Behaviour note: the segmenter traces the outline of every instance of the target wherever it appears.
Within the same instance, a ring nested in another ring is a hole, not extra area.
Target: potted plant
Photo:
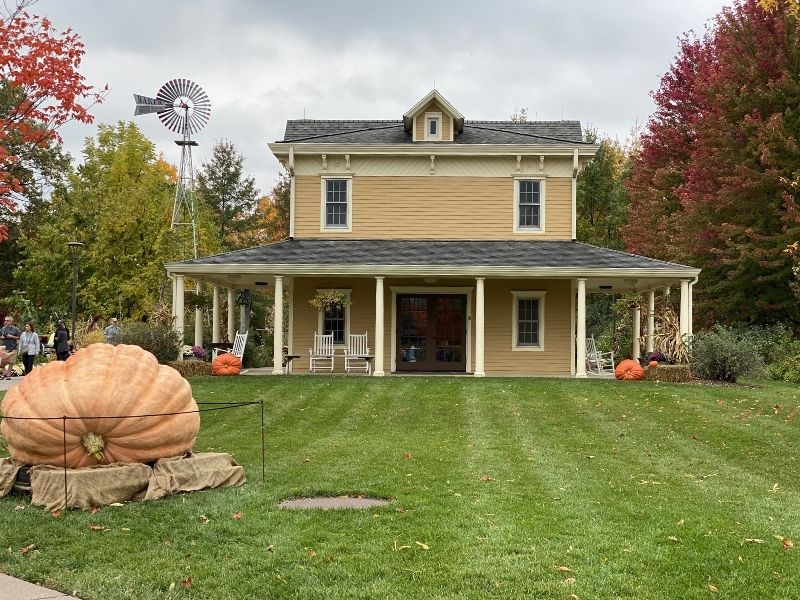
[[[346,293],[338,290],[318,290],[315,296],[308,303],[319,312],[329,312],[335,309],[343,308],[348,305],[348,297]]]

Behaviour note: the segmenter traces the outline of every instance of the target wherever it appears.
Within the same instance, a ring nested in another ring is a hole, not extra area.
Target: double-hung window
[[[320,310],[318,314],[318,330],[324,335],[333,334],[333,341],[334,345],[341,346],[346,345],[347,338],[349,331],[349,320],[350,312],[349,305],[351,289],[337,289],[335,290],[330,290],[344,293],[347,299],[343,306],[336,306],[326,309]],[[328,290],[316,290],[319,291],[330,291]]]
[[[352,179],[348,177],[322,177],[321,230],[332,230],[351,231],[352,207]]]
[[[514,231],[521,232],[540,232],[544,230],[544,181],[539,179],[516,179],[515,184]]]
[[[542,350],[544,346],[544,292],[524,291],[513,291],[512,328],[513,335],[512,344],[513,350]]]

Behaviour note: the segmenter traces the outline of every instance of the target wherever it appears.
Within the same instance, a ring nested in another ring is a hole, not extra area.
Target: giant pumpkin
[[[641,380],[644,376],[644,370],[641,366],[638,361],[627,359],[620,362],[615,369],[615,377],[620,380]]]
[[[237,357],[231,353],[222,353],[212,361],[212,374],[218,376],[232,376],[239,375],[242,368],[242,361]]]
[[[36,368],[17,385],[7,392],[0,407],[3,416],[2,431],[12,458],[24,464],[64,465],[64,432],[66,428],[66,467],[77,468],[98,464],[143,462],[184,454],[193,448],[200,421],[189,383],[173,368],[159,364],[153,355],[137,346],[101,344],[93,344],[78,351],[67,360],[52,362]]]

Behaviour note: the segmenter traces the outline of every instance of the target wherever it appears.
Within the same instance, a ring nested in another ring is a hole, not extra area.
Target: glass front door
[[[442,295],[410,294],[397,296],[397,371],[432,371],[466,372],[466,295]]]

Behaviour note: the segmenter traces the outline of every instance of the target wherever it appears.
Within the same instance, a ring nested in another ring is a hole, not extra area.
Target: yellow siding
[[[514,183],[513,177],[352,177],[353,217],[352,232],[320,231],[321,181],[318,176],[296,176],[295,181],[296,189],[295,234],[297,238],[328,238],[332,237],[402,239],[571,239],[571,178],[547,178],[545,185],[545,233],[513,233]]]
[[[453,141],[450,134],[451,122],[451,116],[435,101],[431,101],[428,105],[417,114],[415,134],[416,141],[425,141],[425,112],[438,112],[442,113],[441,127],[442,127],[441,141]]]
[[[485,285],[485,370],[488,375],[570,375],[571,337],[571,289],[569,280],[525,280],[487,279]],[[368,333],[371,350],[374,354],[375,278],[294,278],[293,307],[293,352],[304,356],[293,361],[293,372],[308,372],[308,351],[318,327],[318,314],[308,303],[318,288],[351,288],[350,333]],[[544,351],[512,351],[512,291],[545,291]],[[394,370],[392,359],[392,286],[429,286],[420,279],[387,279],[384,284],[384,371],[388,374]],[[475,334],[474,327],[475,299],[473,290],[471,308],[472,324],[470,328],[471,362],[468,366],[468,372],[474,371],[475,349]],[[474,279],[453,280],[441,278],[433,287],[475,287]],[[336,372],[343,372],[344,363],[342,350],[337,350]]]

